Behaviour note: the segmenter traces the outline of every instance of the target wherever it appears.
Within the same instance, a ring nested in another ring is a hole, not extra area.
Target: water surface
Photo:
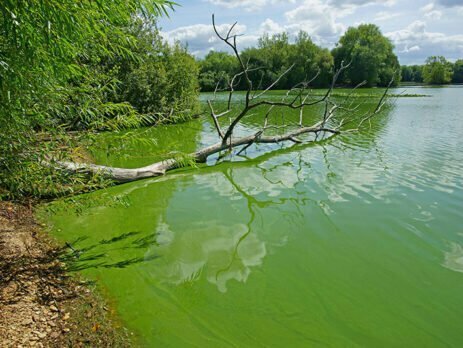
[[[126,325],[135,333],[140,347],[455,347],[463,346],[463,96],[463,88],[450,88],[411,88],[406,92],[431,95],[425,98],[400,98],[364,131],[330,139],[321,146],[293,145],[261,146],[246,153],[248,160],[234,156],[218,165],[177,171],[164,177],[124,185],[82,197],[79,205],[58,203],[52,206],[53,235],[72,244],[82,252],[72,267],[98,282],[116,307]],[[142,133],[144,138],[157,141],[127,144],[118,137],[105,137],[95,154],[99,163],[132,167],[148,164],[174,150],[188,152],[216,141],[212,126],[206,118],[181,125],[160,127]],[[245,120],[240,132],[253,132],[261,126],[262,114],[257,114]]]

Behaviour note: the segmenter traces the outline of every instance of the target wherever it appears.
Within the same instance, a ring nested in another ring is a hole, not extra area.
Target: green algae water
[[[335,137],[318,146],[284,144],[251,148],[241,157],[227,157],[214,167],[215,159],[200,168],[179,170],[164,177],[127,184],[80,197],[78,204],[58,202],[47,208],[53,234],[61,241],[70,243],[81,252],[73,256],[72,269],[97,282],[113,303],[124,323],[135,335],[135,345],[143,347],[462,347],[463,340],[463,87],[411,88],[406,92],[429,95],[421,98],[399,98],[364,131]],[[105,135],[94,155],[99,163],[131,167],[146,165],[175,150],[187,152],[216,141],[213,125],[205,118],[179,125],[160,127],[139,133],[148,142],[127,144],[118,136]],[[263,118],[258,113],[245,120],[240,132],[256,132]]]

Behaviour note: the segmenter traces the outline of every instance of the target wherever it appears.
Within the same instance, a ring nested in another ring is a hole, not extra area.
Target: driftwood
[[[213,28],[218,38],[230,47],[239,63],[240,71],[229,80],[227,84],[228,97],[225,110],[218,112],[214,109],[214,100],[208,100],[210,115],[220,140],[214,144],[188,155],[188,160],[198,163],[204,163],[208,157],[214,154],[239,148],[238,155],[254,144],[291,142],[296,143],[304,142],[297,137],[309,134],[315,135],[309,142],[322,142],[328,135],[333,136],[341,133],[347,124],[359,119],[352,117],[334,121],[333,117],[337,111],[353,114],[358,111],[358,105],[352,108],[352,102],[347,106],[349,100],[348,96],[339,104],[335,103],[331,97],[339,77],[351,65],[342,63],[340,67],[334,72],[331,84],[326,93],[317,99],[308,101],[310,96],[310,83],[318,77],[318,73],[311,79],[300,83],[289,91],[281,101],[273,101],[263,99],[267,92],[277,85],[281,78],[293,69],[293,65],[282,74],[270,85],[258,92],[249,76],[250,72],[258,69],[249,67],[249,64],[243,61],[237,47],[237,35],[232,33],[237,23],[233,24],[225,35],[219,34],[213,17]],[[58,161],[53,162],[56,167],[72,172],[80,172],[102,175],[117,182],[127,182],[164,175],[169,171],[185,165],[183,160],[172,158],[143,167],[132,169],[110,167],[98,165]],[[289,125],[277,126],[269,124],[269,115],[276,109],[299,110],[299,121],[296,128],[279,135],[266,135],[265,132],[270,129],[290,128]],[[253,109],[267,106],[268,110],[264,116],[262,129],[251,135],[234,137],[235,128],[246,115]],[[311,125],[304,124],[304,109],[316,105],[322,105],[324,110],[321,114],[319,121]],[[381,111],[387,97],[388,87],[380,99],[375,109],[362,116],[356,127],[349,129],[348,131],[356,130]],[[233,107],[232,98],[236,87],[242,78],[246,85],[244,104],[239,107]],[[229,126],[223,129],[219,119],[225,116],[230,116]],[[365,83],[361,83],[352,90],[354,90]],[[218,90],[217,86],[214,96]],[[235,117],[230,117],[234,113]],[[389,86],[393,83],[392,79]]]

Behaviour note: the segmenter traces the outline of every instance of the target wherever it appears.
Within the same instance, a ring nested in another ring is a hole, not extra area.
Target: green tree
[[[117,76],[119,81],[115,102],[127,102],[136,109],[139,113],[151,115],[153,120],[170,117],[169,122],[186,119],[198,110],[199,106],[198,98],[199,94],[198,76],[199,72],[199,67],[194,58],[187,52],[186,48],[177,43],[170,45],[165,42],[160,35],[158,29],[150,23],[146,24],[141,20],[135,20],[128,31],[137,39],[133,51],[139,59],[134,60],[126,57],[120,57],[114,62],[118,72]]]
[[[341,60],[352,65],[346,72],[343,77],[344,82],[351,85],[356,85],[364,81],[370,86],[386,86],[393,77],[396,85],[400,80],[400,67],[397,56],[393,52],[394,47],[388,38],[384,37],[379,28],[373,24],[363,24],[355,28],[351,26],[340,39],[338,45],[334,48],[332,52],[336,66],[340,66]]]
[[[290,82],[288,88],[290,88],[303,80],[307,81],[318,75],[317,79],[312,83],[316,87],[325,87],[329,85],[331,81],[334,63],[333,58],[329,50],[321,48],[314,43],[306,32],[301,31],[298,35],[288,58],[290,63],[295,65],[289,75]]]
[[[291,62],[291,58],[294,54],[294,46],[290,44],[287,32],[270,36],[266,34],[259,39],[258,44],[259,53],[264,61],[264,65],[254,67],[261,68],[263,73],[262,82],[256,80],[254,84],[260,88],[264,88],[276,81],[285,71],[289,69],[293,62]],[[287,89],[291,83],[289,79],[291,77],[287,74],[283,76],[275,87],[275,89]]]
[[[265,35],[259,40],[258,47],[246,49],[243,53],[243,59],[248,62],[252,68],[259,69],[249,73],[254,86],[267,87],[282,76],[274,89],[289,89],[301,82],[308,81],[318,74],[318,78],[311,83],[316,87],[326,87],[330,84],[333,65],[333,59],[329,51],[321,48],[314,43],[306,32],[301,31],[298,35],[293,43],[290,42],[289,37],[286,33],[279,34],[271,36]],[[294,65],[292,69],[283,76],[281,75]],[[246,88],[243,82],[241,88]]]
[[[418,83],[422,83],[423,81],[423,66],[416,65],[412,65],[414,66],[411,66],[412,72],[412,81]]]
[[[430,84],[446,84],[450,82],[452,78],[452,69],[451,65],[444,57],[440,56],[431,56],[426,59],[426,63],[423,68],[423,79],[425,83]]]
[[[214,91],[217,86],[222,89],[227,87],[230,77],[234,75],[238,68],[238,64],[235,57],[228,53],[222,52],[210,51],[203,60],[199,61],[200,67],[200,75],[199,79],[200,85],[202,91]]]
[[[403,82],[408,82],[423,83],[422,72],[423,67],[419,65],[412,65],[410,66],[401,66],[401,77]]]
[[[413,72],[411,67],[409,66],[401,66],[401,80],[404,82],[412,82],[413,80]]]
[[[254,88],[260,89],[265,88],[277,80],[292,64],[290,58],[295,46],[290,44],[288,35],[285,33],[270,36],[266,34],[259,39],[257,47],[246,48],[242,53],[242,58],[249,66],[251,70],[248,74],[253,84]],[[287,89],[290,84],[289,74],[285,74],[274,87],[276,89]],[[243,78],[237,88],[242,89],[246,89],[247,85]]]
[[[126,31],[135,15],[152,22],[174,4],[167,0],[116,0],[112,1],[38,0],[10,0],[0,2],[0,188],[12,195],[28,194],[39,195],[47,194],[58,186],[55,174],[51,169],[42,168],[41,160],[57,148],[50,142],[40,142],[36,132],[62,133],[61,121],[71,127],[100,115],[104,118],[126,115],[132,119],[136,116],[133,108],[128,103],[113,103],[107,99],[117,84],[113,74],[103,67],[99,70],[93,62],[104,62],[119,56],[135,58],[131,51],[136,39]],[[56,151],[55,155],[61,155],[63,151]],[[60,179],[66,179],[64,174]]]
[[[272,75],[268,68],[267,64],[269,64],[268,57],[264,56],[261,49],[256,47],[246,48],[242,53],[242,57],[243,61],[246,61],[249,66],[252,70],[248,74],[255,87],[261,86],[268,86],[272,81]],[[238,89],[245,90],[247,86],[245,80],[240,78],[240,84],[238,85]]]
[[[463,59],[458,59],[453,65],[453,73],[452,82],[455,83],[463,83]]]

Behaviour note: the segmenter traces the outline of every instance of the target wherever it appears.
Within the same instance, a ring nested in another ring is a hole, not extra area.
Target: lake
[[[394,89],[393,93],[423,94],[427,97],[399,97],[364,130],[331,138],[319,145],[290,144],[268,145],[250,148],[244,156],[227,156],[214,167],[217,158],[210,159],[207,166],[174,171],[163,177],[122,185],[79,197],[72,202],[54,202],[47,210],[52,233],[60,242],[68,242],[81,251],[70,267],[97,282],[127,327],[134,332],[136,345],[149,347],[462,347],[463,341],[463,87]],[[212,123],[206,117],[183,124],[159,127],[135,133],[144,141],[133,141],[129,136],[103,135],[93,151],[98,163],[131,167],[145,165],[165,157],[169,151],[189,152],[217,141]],[[262,123],[262,114],[258,112],[245,120],[238,131],[243,133],[256,131]],[[379,90],[363,90],[366,108],[374,105],[373,95],[381,95]],[[295,114],[277,114],[274,120],[291,119]]]

